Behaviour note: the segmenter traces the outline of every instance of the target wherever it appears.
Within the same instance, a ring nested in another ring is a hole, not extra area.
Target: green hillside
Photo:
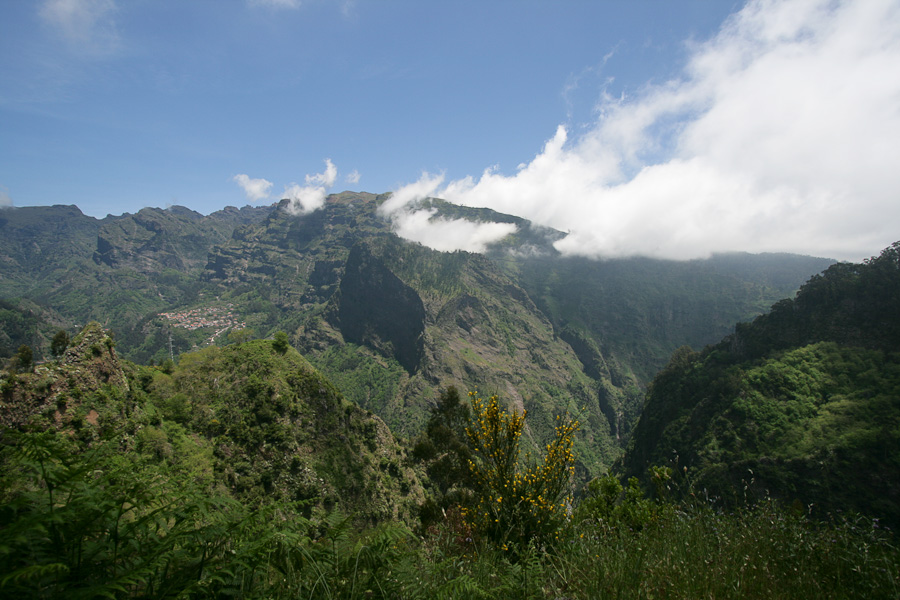
[[[10,232],[1,248],[0,297],[31,309],[3,313],[10,323],[7,354],[25,342],[36,347],[36,357],[49,357],[49,340],[59,328],[74,336],[80,325],[92,319],[114,329],[118,352],[134,362],[160,364],[187,352],[286,331],[292,344],[331,380],[339,383],[346,397],[383,418],[397,435],[412,436],[421,431],[442,389],[452,385],[498,395],[506,405],[530,411],[527,442],[538,448],[552,431],[554,416],[569,409],[581,417],[579,472],[585,477],[601,472],[618,456],[642,405],[644,387],[677,346],[710,344],[728,332],[736,321],[752,318],[831,262],[807,257],[735,255],[685,263],[637,259],[598,262],[560,257],[551,244],[564,234],[488,210],[459,207],[434,198],[421,203],[439,218],[515,224],[516,232],[490,248],[486,255],[438,252],[399,239],[378,209],[388,196],[347,192],[330,196],[322,209],[303,216],[290,215],[283,206],[230,208],[205,216],[181,207],[150,209],[97,221],[70,207],[4,210],[1,227]],[[37,331],[27,314],[44,315]]]
[[[97,323],[91,323],[77,336],[60,360],[5,378],[2,393],[2,425],[20,430],[31,429],[67,432],[89,446],[116,437],[121,451],[131,454],[135,460],[163,463],[171,471],[198,484],[210,493],[223,493],[254,507],[273,501],[306,501],[308,509],[341,509],[365,524],[391,520],[412,522],[423,495],[416,474],[405,465],[404,451],[382,421],[344,399],[338,390],[287,344],[261,340],[182,355],[177,366],[143,367],[119,361],[112,338]]]
[[[694,490],[702,489],[727,501],[766,494],[812,507],[820,517],[835,511],[857,511],[900,524],[900,278],[900,242],[862,264],[836,264],[803,286],[795,298],[777,303],[770,312],[736,328],[735,334],[699,353],[686,348],[679,350],[650,386],[647,401],[624,460],[625,472],[642,476],[649,464],[672,465],[685,470]]]

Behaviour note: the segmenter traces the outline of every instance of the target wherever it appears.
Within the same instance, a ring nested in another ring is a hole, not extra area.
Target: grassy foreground
[[[213,498],[189,482],[177,481],[151,464],[135,464],[110,448],[81,455],[69,453],[68,442],[58,435],[26,434],[4,449],[0,512],[0,596],[7,598],[644,598],[894,598],[900,596],[900,559],[894,533],[875,521],[848,517],[825,523],[765,501],[727,514],[701,502],[685,505],[659,504],[626,496],[610,513],[593,508],[593,516],[565,521],[549,541],[518,547],[474,539],[462,518],[451,509],[444,521],[418,534],[402,524],[386,524],[360,532],[349,517],[336,513],[302,516],[302,505],[277,502],[256,510],[228,498]]]

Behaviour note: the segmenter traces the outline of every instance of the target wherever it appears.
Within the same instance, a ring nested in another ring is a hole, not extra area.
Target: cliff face
[[[412,375],[418,370],[424,355],[425,310],[421,299],[414,289],[402,282],[378,257],[374,256],[365,244],[357,244],[352,249],[345,264],[338,294],[335,298],[336,309],[335,314],[336,325],[347,342],[370,346],[397,360]]]

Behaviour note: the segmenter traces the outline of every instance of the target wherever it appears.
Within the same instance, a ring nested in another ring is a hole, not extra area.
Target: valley
[[[637,543],[659,547],[650,559],[663,576],[643,580],[686,598],[733,576],[722,573],[692,584],[666,568],[677,537],[697,536],[697,552],[684,560],[704,562],[726,550],[726,571],[755,552],[755,567],[804,594],[823,585],[882,592],[897,585],[898,565],[891,529],[899,525],[897,407],[898,245],[860,265],[793,255],[721,255],[685,263],[637,258],[598,261],[558,255],[552,244],[561,235],[507,215],[430,200],[444,218],[517,223],[517,233],[480,253],[436,251],[398,237],[376,209],[387,197],[346,192],[329,197],[321,210],[298,218],[281,203],[262,209],[227,209],[206,217],[176,207],[95,221],[69,206],[5,211],[0,314],[3,357],[1,458],[8,467],[2,500],[25,503],[39,523],[48,519],[42,490],[67,489],[65,508],[84,533],[67,530],[68,539],[106,545],[109,525],[81,522],[92,502],[110,519],[117,503],[209,516],[234,533],[227,544],[206,517],[184,520],[187,538],[164,551],[164,539],[181,540],[178,529],[130,530],[172,563],[191,568],[191,535],[213,549],[209,559],[243,579],[242,555],[260,561],[254,538],[288,553],[259,563],[268,576],[244,591],[288,597],[271,574],[285,567],[295,573],[283,580],[315,594],[307,567],[336,569],[363,548],[382,548],[387,563],[372,562],[324,588],[355,598],[339,581],[382,585],[388,598],[470,583],[472,590],[522,589],[513,574],[530,560],[543,582],[560,590],[576,583],[559,578],[554,559],[572,568],[594,569],[600,556],[637,558]],[[807,562],[802,578],[762,547],[745,548],[737,542],[754,527]],[[0,551],[15,577],[0,585],[69,585],[50,571],[37,573]],[[193,585],[172,575],[139,575],[115,558],[110,566],[147,585]],[[13,512],[0,537],[38,530]],[[327,540],[333,554],[291,556],[285,535],[308,553]],[[475,570],[499,566],[509,580],[482,580]],[[576,597],[592,597],[598,589],[589,577],[578,580]],[[154,555],[137,552],[127,559],[143,574]],[[634,571],[623,565],[604,573],[602,587]],[[438,554],[458,562],[464,579],[448,576]],[[852,550],[837,556],[823,551],[833,538]],[[68,547],[62,537],[53,548],[27,542],[50,556]],[[116,474],[96,489],[87,472]],[[28,262],[19,258],[44,245],[45,260]],[[874,551],[865,569],[854,562],[864,546]],[[729,539],[704,539],[708,528],[732,532]],[[768,585],[766,578],[747,580],[759,592]],[[875,523],[858,528],[853,514]],[[57,253],[60,243],[78,252]],[[49,564],[25,552],[32,564]]]
[[[285,211],[285,202],[268,207],[227,209],[205,216],[183,208],[151,209],[97,221],[65,206],[13,210],[3,225],[8,268],[0,285],[0,297],[37,303],[47,326],[33,329],[29,340],[44,357],[53,328],[97,320],[114,331],[121,355],[140,363],[156,363],[211,343],[228,343],[227,327],[265,338],[282,329],[296,348],[328,377],[341,381],[347,397],[381,416],[398,435],[412,436],[420,432],[439,391],[451,385],[499,395],[504,401],[529,411],[534,441],[547,437],[554,415],[565,409],[578,412],[584,424],[579,440],[582,476],[597,475],[615,462],[638,416],[645,387],[678,346],[702,347],[728,334],[735,322],[749,319],[790,294],[808,278],[830,264],[829,260],[786,255],[734,255],[684,263],[643,259],[599,261],[562,257],[551,244],[563,235],[515,217],[430,200],[436,218],[515,223],[517,231],[482,254],[440,252],[401,240],[377,210],[387,196],[350,192],[330,196],[322,210],[298,218]],[[58,244],[68,236],[80,252],[64,254],[42,251],[49,258],[36,264],[16,262],[26,245]],[[36,222],[54,224],[53,232],[34,230]],[[228,308],[217,318],[212,311],[215,306]]]

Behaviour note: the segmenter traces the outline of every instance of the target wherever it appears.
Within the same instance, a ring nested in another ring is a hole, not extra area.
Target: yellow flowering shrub
[[[465,509],[466,522],[475,534],[504,548],[511,544],[525,545],[534,539],[539,542],[552,541],[569,516],[572,500],[570,495],[571,481],[574,471],[573,437],[579,423],[568,415],[558,417],[554,437],[547,445],[542,460],[520,459],[520,439],[523,431],[526,413],[508,412],[501,407],[495,395],[485,402],[476,392],[469,392],[473,420],[465,430],[474,454],[469,463],[476,491],[475,502]]]

